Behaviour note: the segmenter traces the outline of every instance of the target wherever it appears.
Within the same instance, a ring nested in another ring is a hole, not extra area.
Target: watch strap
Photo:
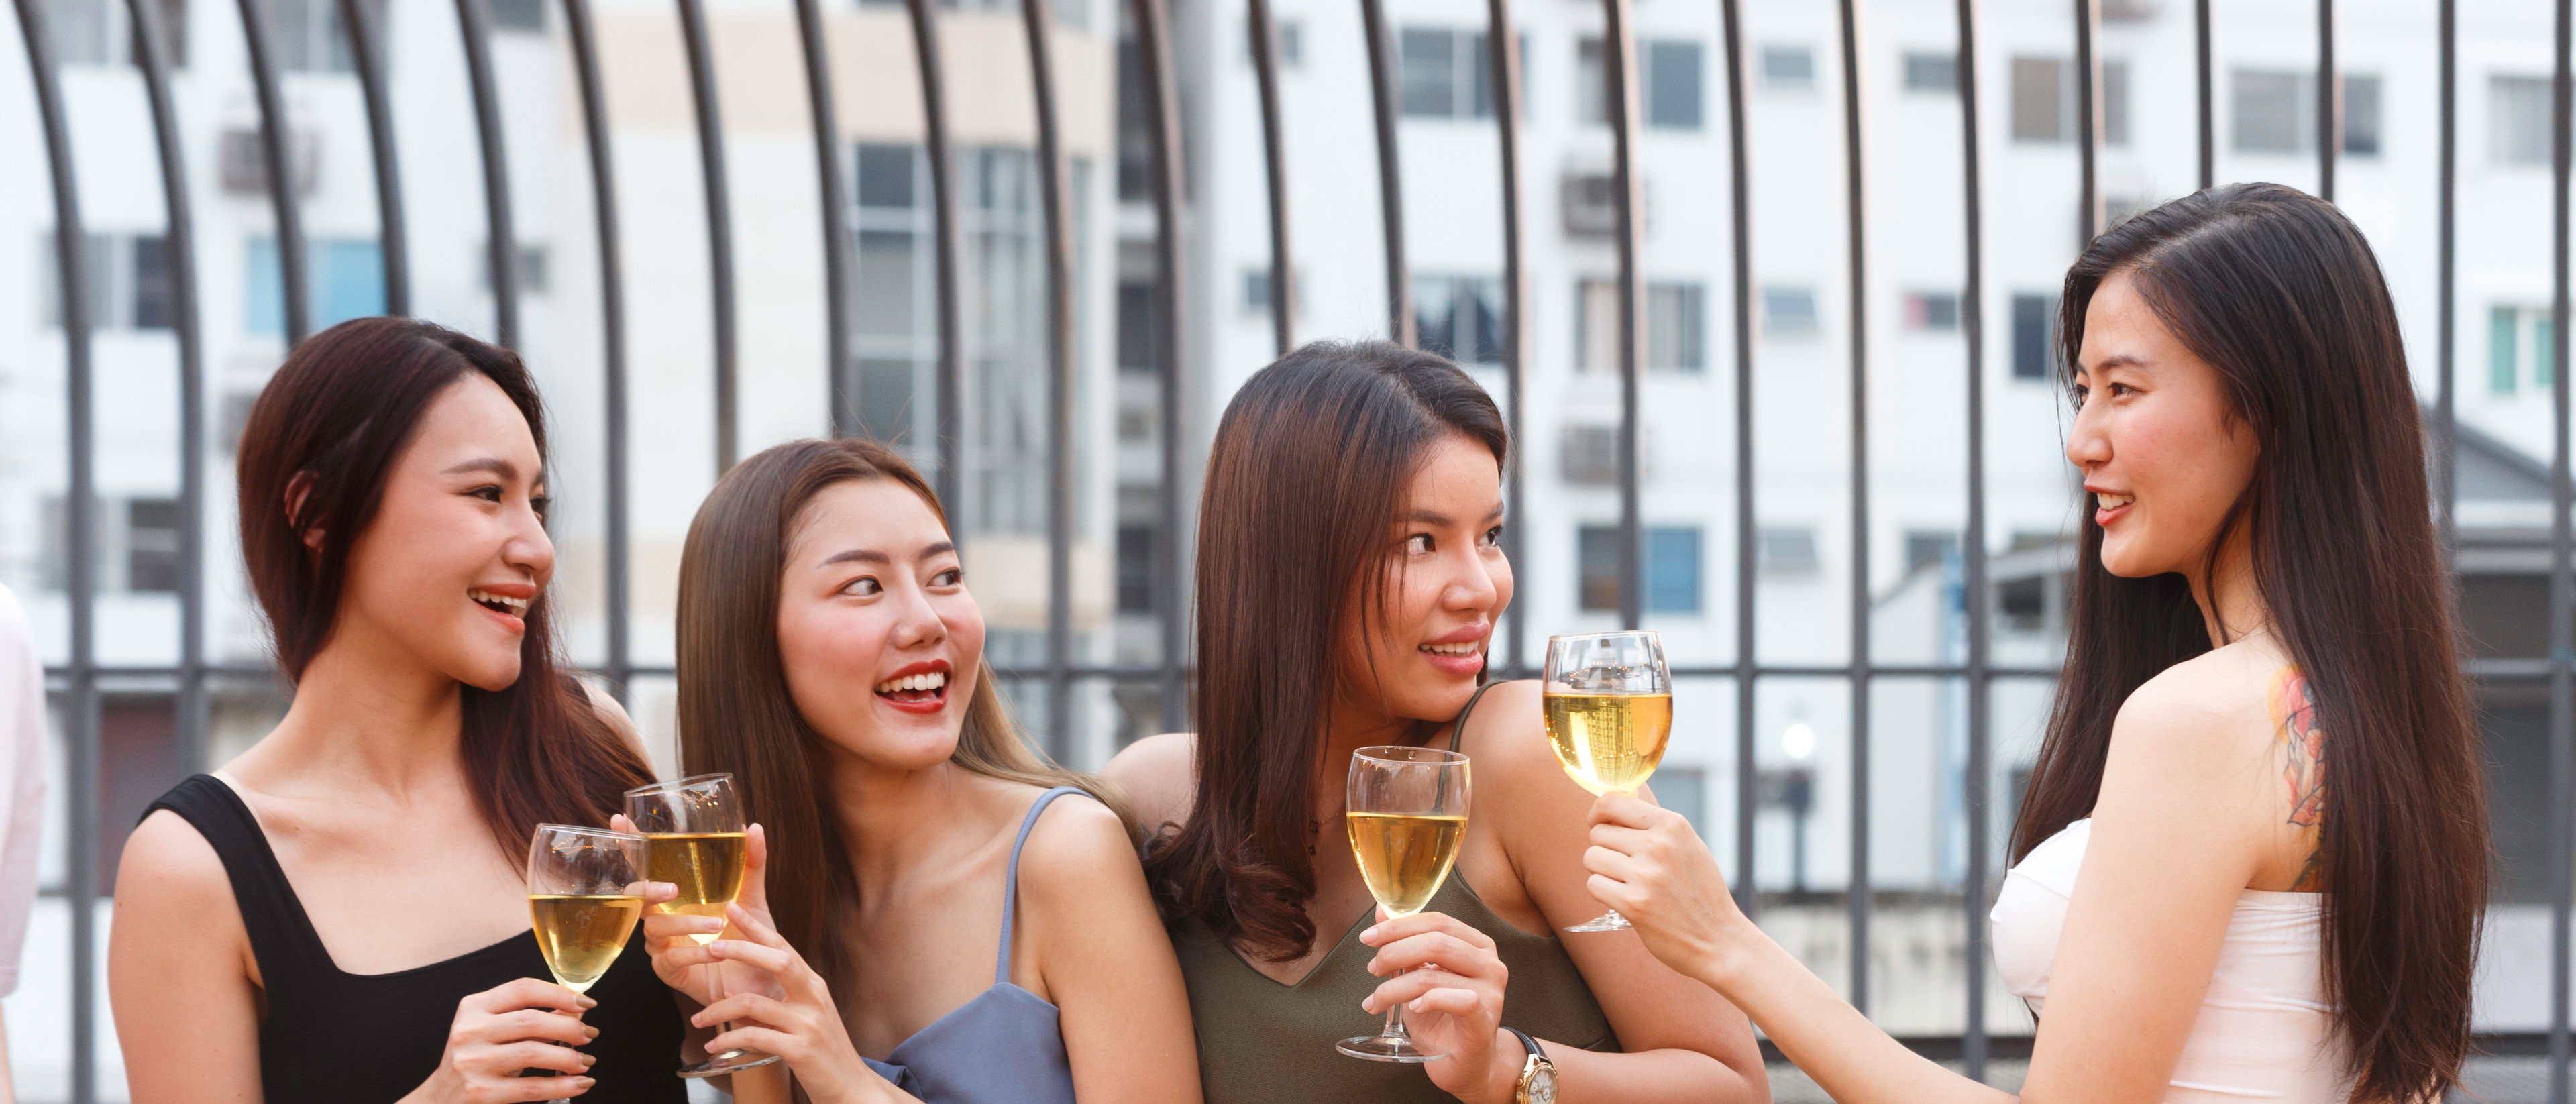
[[[1548,1061],[1538,1041],[1521,1029],[1505,1026],[1504,1030],[1509,1031],[1519,1039],[1528,1055],[1533,1056],[1542,1061]]]

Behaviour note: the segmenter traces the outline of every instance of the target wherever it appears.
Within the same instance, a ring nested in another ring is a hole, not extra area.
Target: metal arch
[[[2319,197],[2331,203],[2335,197],[2338,154],[2342,139],[2341,88],[2335,61],[2334,0],[2316,0],[2318,25],[2317,116],[2316,123],[2320,181]]]
[[[697,124],[708,236],[713,338],[717,468],[719,475],[731,468],[737,458],[736,294],[724,139],[710,42],[702,0],[677,0],[689,71],[694,114]]]
[[[375,20],[375,9],[363,0],[339,0],[338,8],[350,39],[353,66],[359,81],[368,128],[379,215],[379,248],[382,265],[386,314],[398,316],[409,315],[407,231],[385,63],[384,37]]]
[[[1293,261],[1289,237],[1284,140],[1277,68],[1278,32],[1267,0],[1248,0],[1247,33],[1254,65],[1263,135],[1271,253],[1269,298],[1276,355],[1283,357],[1294,348],[1294,317],[1296,305]]]
[[[1754,888],[1754,826],[1757,784],[1753,737],[1757,650],[1754,619],[1758,541],[1754,512],[1753,387],[1754,358],[1745,55],[1739,6],[1742,0],[1719,0],[1726,60],[1731,160],[1732,265],[1736,367],[1735,409],[1737,505],[1737,556],[1736,661],[1733,672],[1736,689],[1737,735],[1734,898],[1748,917],[1755,915],[1758,901]]]
[[[2196,63],[2198,166],[2198,187],[2203,190],[2214,187],[2215,171],[2214,78],[2211,27],[2211,0],[2195,0],[2194,26]]]
[[[182,768],[200,770],[206,758],[208,716],[205,692],[203,499],[205,486],[203,358],[193,234],[194,228],[183,150],[169,80],[168,34],[159,7],[150,0],[127,0],[134,29],[135,60],[142,77],[160,167],[165,209],[164,246],[172,292],[172,328],[176,337],[180,431],[180,527],[178,538],[180,629],[176,724]]]
[[[1388,311],[1388,340],[1410,349],[1418,344],[1409,269],[1405,250],[1393,65],[1395,48],[1384,16],[1383,0],[1360,0],[1369,66],[1377,155]]]
[[[2097,164],[2103,118],[2100,94],[2101,68],[2096,48],[2101,26],[2100,0],[2075,0],[2076,72],[2076,118],[2079,159],[2079,252],[2104,230],[2104,206],[2098,185]]]
[[[938,339],[935,490],[952,511],[962,507],[963,363],[961,307],[959,293],[953,152],[950,145],[943,72],[932,0],[907,0],[924,109],[925,144],[933,202],[935,304]],[[951,525],[952,530],[962,530],[962,521]]]
[[[1968,744],[1962,802],[1967,821],[1967,876],[1963,891],[1965,961],[1969,964],[1962,1042],[1963,1072],[1982,1082],[1987,1053],[1982,967],[1987,960],[1985,907],[1990,839],[1991,616],[1988,598],[1984,429],[1985,383],[1982,192],[1975,29],[1977,0],[1957,0],[1957,88],[1961,110],[1964,262],[1960,318],[1965,351],[1967,518],[1962,543],[1963,603],[1968,624],[1965,678]]]
[[[1035,101],[1041,197],[1047,262],[1049,450],[1049,586],[1047,683],[1048,753],[1059,764],[1073,758],[1069,675],[1072,653],[1073,432],[1074,311],[1069,179],[1060,133],[1053,54],[1053,12],[1050,0],[1021,0]]]
[[[1159,720],[1164,731],[1181,731],[1190,723],[1183,680],[1188,591],[1182,576],[1183,471],[1179,441],[1182,429],[1180,245],[1182,182],[1180,125],[1167,0],[1133,0],[1134,29],[1150,115],[1154,206],[1156,227],[1157,311],[1154,348],[1159,388],[1159,442],[1162,489],[1159,499],[1159,539],[1155,542],[1156,599],[1161,641],[1158,674]]]
[[[2576,537],[2571,527],[2570,438],[2569,322],[2570,318],[2571,18],[2576,16],[2571,0],[2557,0],[2555,7],[2555,63],[2552,88],[2552,231],[2553,247],[2552,410],[2553,414],[2551,559],[2549,622],[2549,764],[2551,792],[2548,837],[2551,901],[2551,1001],[2548,1033],[2551,1101],[2563,1102],[2569,1099],[2570,999],[2571,854],[2576,854],[2576,809],[2571,809],[2569,792],[2576,784],[2576,700],[2576,597]]]
[[[15,0],[20,29],[40,113],[55,214],[56,276],[65,344],[68,469],[66,519],[68,526],[69,697],[64,724],[71,748],[67,893],[72,937],[72,1097],[77,1104],[95,1101],[96,997],[92,965],[96,961],[97,825],[102,751],[95,651],[95,510],[91,327],[86,242],[57,56],[45,21],[44,0]]]
[[[843,172],[843,152],[824,20],[817,0],[795,0],[794,4],[805,70],[816,156],[823,245],[827,373],[830,431],[835,437],[855,433],[858,423],[850,347],[854,305],[850,288],[854,243],[850,219],[851,198]]]
[[[1869,940],[1871,913],[1869,824],[1871,649],[1869,583],[1868,377],[1865,176],[1859,41],[1860,0],[1840,0],[1848,219],[1852,538],[1850,671],[1851,869],[1846,899],[1851,943],[1849,981],[1852,1006],[1865,1013],[1869,1006]]]
[[[311,332],[310,289],[305,241],[296,195],[296,180],[287,150],[288,126],[273,55],[274,44],[260,0],[237,0],[260,119],[260,137],[275,226],[275,240],[279,259],[286,345],[291,349]]]
[[[625,703],[634,672],[630,648],[631,553],[629,543],[627,447],[627,374],[622,253],[609,125],[590,0],[563,0],[582,112],[584,135],[591,169],[600,284],[603,363],[603,433],[605,477],[607,676],[614,694]]]
[[[481,154],[486,205],[488,266],[494,301],[497,344],[515,350],[519,345],[519,280],[506,147],[490,54],[491,18],[487,0],[455,0]]]
[[[1639,489],[1638,379],[1640,366],[1639,316],[1643,306],[1637,262],[1640,227],[1639,185],[1634,165],[1638,108],[1637,55],[1630,0],[1602,0],[1605,18],[1604,57],[1604,102],[1613,136],[1612,178],[1617,256],[1619,324],[1620,419],[1618,441],[1620,575],[1619,608],[1622,628],[1635,629],[1641,624],[1643,582]]]
[[[1519,40],[1511,15],[1510,0],[1487,0],[1489,23],[1487,38],[1498,138],[1503,257],[1503,297],[1502,354],[1507,384],[1507,431],[1512,445],[1507,454],[1506,495],[1512,515],[1504,530],[1505,555],[1513,564],[1525,563],[1527,518],[1519,516],[1525,508],[1524,458],[1529,448],[1523,436],[1527,286],[1521,248],[1521,216],[1519,126],[1522,114],[1523,84]],[[1526,604],[1507,608],[1507,647],[1505,671],[1508,678],[1526,677]]]

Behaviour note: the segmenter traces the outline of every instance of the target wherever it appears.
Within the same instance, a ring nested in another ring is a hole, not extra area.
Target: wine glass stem
[[[1391,1003],[1387,1010],[1381,1038],[1409,1040],[1409,1033],[1402,1018],[1402,1002]],[[1410,971],[1401,971],[1399,977],[1403,973]]]
[[[713,974],[712,988],[714,1001],[721,1004],[728,995],[724,979],[723,960],[718,960],[709,964]],[[742,1053],[740,1048],[720,1054],[710,1055],[713,1060],[724,1060],[735,1057]],[[730,1032],[733,1028],[733,1024],[730,1020],[720,1023],[720,1032]]]

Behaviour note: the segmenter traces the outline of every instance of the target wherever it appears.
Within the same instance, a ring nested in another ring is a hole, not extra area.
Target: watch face
[[[1532,1104],[1555,1104],[1557,1097],[1557,1080],[1552,1066],[1542,1065],[1533,1072],[1528,1088],[1527,1100]]]

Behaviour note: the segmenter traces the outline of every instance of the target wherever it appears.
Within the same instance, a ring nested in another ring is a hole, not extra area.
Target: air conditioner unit
[[[1561,190],[1563,232],[1570,236],[1605,236],[1617,233],[1616,187],[1610,173],[1568,172],[1562,177]]]
[[[260,132],[257,128],[234,128],[221,132],[218,152],[221,184],[227,192],[264,197],[269,193],[266,155]],[[286,142],[289,167],[298,196],[307,195],[314,190],[318,174],[318,135],[312,130],[290,128]]]

